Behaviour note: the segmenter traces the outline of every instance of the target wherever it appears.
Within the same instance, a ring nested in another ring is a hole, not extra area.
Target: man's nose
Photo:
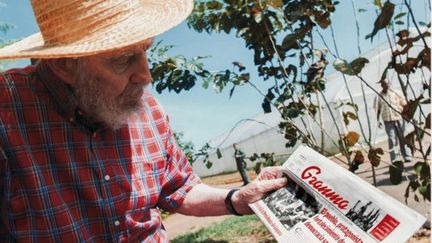
[[[137,65],[135,65],[135,69],[133,74],[131,78],[131,82],[140,84],[147,85],[151,83],[152,79],[148,62],[147,57],[145,52],[143,52],[139,57],[137,60]]]

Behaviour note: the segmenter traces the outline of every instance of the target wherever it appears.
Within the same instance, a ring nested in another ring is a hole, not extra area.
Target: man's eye
[[[121,71],[125,71],[130,65],[133,61],[134,61],[135,57],[134,55],[124,55],[122,56],[117,58],[113,61],[113,65],[117,70]]]

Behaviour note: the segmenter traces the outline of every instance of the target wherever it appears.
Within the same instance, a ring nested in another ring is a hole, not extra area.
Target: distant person
[[[410,162],[411,158],[411,153],[409,149],[407,149],[404,137],[404,125],[403,119],[400,113],[402,112],[404,108],[407,104],[406,100],[400,92],[390,88],[390,85],[388,79],[385,79],[381,81],[382,92],[380,93],[383,98],[377,96],[374,101],[374,107],[377,113],[377,119],[379,124],[379,128],[381,128],[382,124],[379,120],[379,116],[381,115],[385,128],[388,138],[388,144],[390,152],[390,156],[392,164],[396,160],[397,156],[396,151],[398,143],[399,145],[401,154],[406,162]],[[389,105],[390,104],[394,109],[392,109]]]
[[[249,177],[247,172],[247,168],[245,160],[245,156],[244,152],[237,148],[235,143],[234,145],[233,143],[234,152],[234,156],[236,161],[237,169],[239,172],[242,178],[244,186],[245,184],[246,186],[249,182]]]

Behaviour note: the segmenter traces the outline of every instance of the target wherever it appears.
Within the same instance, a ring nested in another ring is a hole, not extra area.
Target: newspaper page
[[[287,186],[271,193],[266,197],[250,206],[274,236],[278,242],[336,242],[340,243],[347,242],[404,242],[422,226],[426,220],[425,217],[364,181],[360,178],[308,147],[300,146],[283,165],[286,170],[283,175],[289,178]]]

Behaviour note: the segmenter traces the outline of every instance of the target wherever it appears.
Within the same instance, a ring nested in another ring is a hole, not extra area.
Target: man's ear
[[[70,85],[73,85],[75,82],[77,74],[78,60],[79,59],[71,58],[59,58],[57,59],[48,59],[45,61],[49,68],[53,71],[55,75],[62,79],[65,82]]]

